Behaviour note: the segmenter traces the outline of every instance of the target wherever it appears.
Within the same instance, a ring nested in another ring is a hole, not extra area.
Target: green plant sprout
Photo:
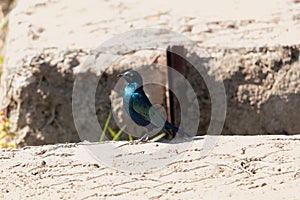
[[[104,128],[101,135],[99,140],[100,142],[104,141],[104,139],[106,134],[107,128],[108,130],[108,125],[110,121],[111,117],[111,112],[110,112],[105,123]]]
[[[154,142],[155,142],[160,140],[167,135],[165,134],[167,133],[162,133],[152,139],[150,140]]]
[[[117,132],[116,132],[109,127],[109,125],[111,118],[112,113],[110,112],[107,118],[101,135],[99,141],[100,142],[104,141],[106,133],[108,132],[112,137],[112,141],[119,141],[120,139],[121,134],[123,133],[125,128],[126,128],[126,125],[125,125]],[[153,141],[158,141],[162,139],[166,134],[167,133],[162,133],[152,139],[150,140]],[[130,134],[128,134],[128,139],[129,141],[133,141],[134,139],[132,135]]]
[[[2,70],[4,61],[4,57],[2,56],[0,56],[0,77],[2,74]]]
[[[0,114],[0,148],[17,148],[17,146],[15,142],[14,143],[14,138],[16,135],[15,133],[11,131],[11,127],[12,123],[9,119],[5,117],[5,115],[4,111],[1,111]]]
[[[125,125],[117,132],[113,131],[109,126],[109,121],[110,123],[112,113],[110,112],[105,123],[102,133],[99,140],[100,142],[104,141],[107,130],[112,137],[113,138],[112,141],[119,141],[120,139],[120,137],[126,127],[126,125]],[[133,141],[133,139],[132,135],[128,134],[128,137],[129,141]]]

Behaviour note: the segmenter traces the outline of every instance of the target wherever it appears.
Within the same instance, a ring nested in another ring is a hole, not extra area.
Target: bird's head
[[[118,77],[122,77],[129,83],[133,83],[135,82],[139,84],[140,85],[142,85],[142,81],[143,83],[141,75],[136,71],[134,70],[129,70],[122,74],[119,74]]]

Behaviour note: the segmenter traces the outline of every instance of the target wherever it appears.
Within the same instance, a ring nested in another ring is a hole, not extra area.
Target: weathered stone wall
[[[0,6],[2,11],[4,15],[8,14],[15,5],[15,0],[3,0],[0,2]]]
[[[289,46],[264,47],[253,50],[239,49],[238,51],[234,50],[230,50],[223,54],[222,58],[217,60],[217,64],[222,72],[224,83],[226,88],[228,105],[226,122],[223,132],[227,134],[300,134],[299,114],[300,96],[300,70],[299,57],[300,45]]]

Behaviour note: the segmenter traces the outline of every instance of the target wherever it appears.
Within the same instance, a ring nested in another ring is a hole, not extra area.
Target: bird
[[[123,105],[127,113],[130,117],[137,125],[141,126],[146,127],[149,131],[154,128],[161,128],[164,133],[173,139],[176,135],[176,133],[180,133],[186,136],[191,137],[190,135],[169,122],[163,118],[161,114],[154,108],[143,89],[143,80],[141,75],[136,70],[130,70],[118,75],[118,77],[124,78],[127,83],[124,89],[123,100]],[[141,138],[148,140],[148,135],[146,134]]]

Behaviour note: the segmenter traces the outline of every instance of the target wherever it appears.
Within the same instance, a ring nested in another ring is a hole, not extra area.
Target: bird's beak
[[[118,74],[117,77],[121,77],[125,74]]]

